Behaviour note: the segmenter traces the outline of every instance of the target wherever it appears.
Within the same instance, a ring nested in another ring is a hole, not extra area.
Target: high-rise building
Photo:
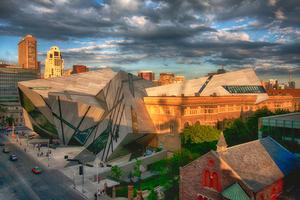
[[[37,42],[35,38],[31,35],[26,35],[18,44],[18,62],[19,66],[25,69],[38,69],[37,56]]]
[[[155,74],[151,71],[141,71],[139,72],[138,73],[138,77],[142,78],[146,80],[153,81],[155,78]]]
[[[73,69],[72,74],[75,74],[87,72],[90,70],[86,67],[88,66],[82,65],[73,65]]]
[[[14,124],[17,125],[23,125],[24,121],[23,116],[23,110],[20,104],[17,83],[20,81],[24,81],[31,80],[39,78],[39,70],[31,69],[22,69],[22,68],[7,64],[8,65],[2,64],[0,66],[0,103],[1,107],[4,107],[6,111],[0,116],[0,122],[4,122],[6,117],[12,117],[14,120]]]
[[[46,78],[59,77],[63,75],[64,63],[60,50],[57,46],[52,46],[54,47],[51,47],[47,54],[47,57],[45,61],[45,67],[44,78]]]
[[[291,89],[295,89],[296,87],[295,81],[289,81],[288,84],[288,88]]]

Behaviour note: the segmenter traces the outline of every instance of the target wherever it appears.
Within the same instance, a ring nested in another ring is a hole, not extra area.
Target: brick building
[[[244,69],[240,70],[221,74],[216,74],[192,80],[187,80],[181,83],[170,84],[157,87],[147,88],[147,95],[144,99],[144,102],[151,118],[159,134],[164,134],[168,133],[173,134],[180,133],[185,126],[197,123],[214,126],[225,119],[232,119],[247,116],[261,108],[266,107],[272,111],[279,109],[283,109],[291,111],[299,109],[299,98],[295,95],[291,93],[271,95],[265,91],[259,79],[256,75],[253,69]]]
[[[299,158],[298,158],[283,147],[270,137],[265,138],[234,146],[228,148],[222,134],[217,145],[217,151],[211,151],[185,166],[180,169],[180,200],[207,200],[211,199],[216,200],[220,199],[243,200],[251,199],[266,200],[276,200],[278,197],[283,196],[284,189],[290,185],[289,178],[299,172],[300,166]]]
[[[73,74],[75,74],[87,72],[89,71],[88,67],[84,65],[73,65],[72,75]]]
[[[138,77],[142,78],[146,80],[153,81],[155,78],[155,74],[151,71],[139,71],[138,73]]]
[[[37,60],[37,42],[35,38],[31,35],[26,35],[25,37],[21,39],[21,40],[18,44],[18,63],[19,67],[21,67],[25,69],[35,69],[35,70],[39,69],[39,66]]]

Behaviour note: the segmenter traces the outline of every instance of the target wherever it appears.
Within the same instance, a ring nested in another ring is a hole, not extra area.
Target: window
[[[189,126],[189,122],[185,122],[184,124],[184,128],[187,128]]]
[[[230,93],[238,94],[245,93],[266,93],[265,88],[264,90],[263,86],[248,86],[246,85],[234,86],[227,85],[222,87],[227,90]]]
[[[217,191],[221,191],[220,187],[218,186],[220,185],[219,182],[220,181],[219,178],[218,174],[216,172],[212,172],[212,174],[209,170],[205,170],[202,175],[203,181],[202,179],[202,184],[204,187],[208,187],[213,189]]]
[[[210,179],[210,172],[207,170],[205,170],[203,180],[203,186],[208,187],[209,187]]]
[[[219,191],[219,181],[218,183],[219,179],[218,181],[218,176],[216,172],[213,172],[212,175],[211,179],[212,178],[211,180],[212,184],[211,183],[212,187],[213,188],[218,191]]]

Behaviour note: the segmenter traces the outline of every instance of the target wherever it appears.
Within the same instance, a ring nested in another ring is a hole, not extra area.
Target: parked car
[[[18,158],[15,154],[11,154],[13,155],[10,155],[10,160],[13,161],[17,161],[18,159]]]
[[[0,146],[5,146],[5,143],[1,142],[0,141]]]
[[[35,174],[41,174],[42,173],[42,169],[40,167],[36,166],[33,168],[32,167],[32,172]]]
[[[4,147],[6,148],[3,148],[3,153],[9,153],[10,152],[8,148]]]

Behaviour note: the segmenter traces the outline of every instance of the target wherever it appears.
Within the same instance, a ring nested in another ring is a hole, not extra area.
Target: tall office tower
[[[35,38],[31,35],[26,35],[18,44],[18,62],[19,66],[25,69],[38,69],[37,56],[37,42]]]
[[[0,114],[0,123],[4,123],[7,117],[12,117],[16,126],[24,125],[23,110],[20,104],[18,89],[17,84],[21,81],[26,81],[40,78],[39,77],[39,70],[33,69],[23,69],[14,65],[2,63],[0,66],[0,105],[7,111]]]
[[[291,89],[295,89],[296,87],[295,81],[289,81],[288,84],[288,88]]]
[[[45,67],[44,78],[46,78],[59,77],[63,75],[64,63],[61,53],[58,47],[56,46],[52,46],[54,47],[51,47],[47,54],[47,57],[45,61]]]
[[[138,77],[142,78],[146,80],[153,81],[155,78],[155,74],[151,71],[141,71],[139,72],[138,73]]]

